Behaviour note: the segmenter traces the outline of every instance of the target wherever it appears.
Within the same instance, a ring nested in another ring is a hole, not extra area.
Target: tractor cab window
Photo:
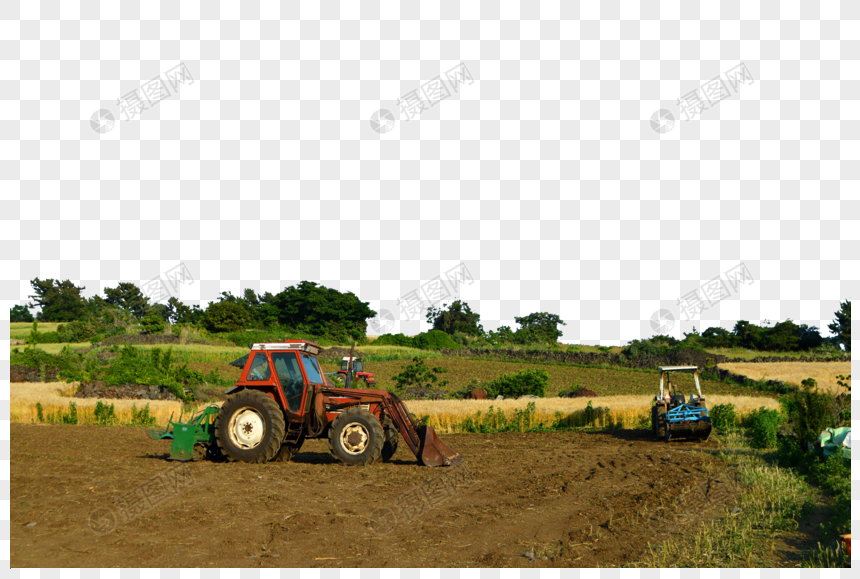
[[[273,353],[272,357],[276,372],[287,402],[288,409],[292,412],[297,413],[301,412],[301,406],[305,388],[304,379],[295,353],[289,352],[287,353]]]
[[[353,359],[353,372],[362,372],[363,368],[362,361],[357,359]],[[350,360],[346,359],[342,361],[340,371],[347,371],[349,366],[349,361]]]
[[[309,382],[319,384],[323,384],[325,383],[322,377],[316,358],[313,357],[306,354],[301,355],[305,371]]]
[[[271,377],[271,372],[265,352],[256,352],[252,361],[246,380],[249,381],[268,381]]]

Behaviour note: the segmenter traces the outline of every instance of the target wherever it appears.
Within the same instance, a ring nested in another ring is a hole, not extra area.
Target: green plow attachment
[[[167,428],[163,431],[151,430],[148,434],[154,439],[172,439],[170,450],[170,459],[182,461],[205,458],[210,454],[217,454],[217,444],[215,438],[215,418],[220,408],[214,405],[208,407],[186,423],[181,422],[182,415],[177,423],[169,419]]]

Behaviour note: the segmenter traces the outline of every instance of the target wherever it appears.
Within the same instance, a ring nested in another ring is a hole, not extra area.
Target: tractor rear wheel
[[[269,396],[262,392],[254,390],[244,390],[228,397],[218,413],[215,423],[215,433],[218,446],[226,458],[232,462],[264,463],[276,457],[285,435],[285,425],[283,413],[277,403]]]
[[[382,450],[381,456],[384,462],[388,462],[396,452],[398,445],[400,436],[396,426],[393,421],[389,416],[386,416],[384,422],[384,435],[385,439]]]
[[[380,458],[384,444],[384,430],[378,419],[369,411],[361,408],[353,407],[342,411],[332,424],[329,430],[329,448],[333,456],[346,466],[360,465],[369,465]]]

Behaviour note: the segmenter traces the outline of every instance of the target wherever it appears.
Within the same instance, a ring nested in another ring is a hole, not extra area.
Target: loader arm
[[[418,460],[426,466],[454,466],[462,460],[461,455],[451,449],[440,440],[432,427],[417,425],[410,414],[404,402],[397,395],[384,391],[363,390],[330,388],[322,388],[323,396],[340,398],[345,397],[354,398],[351,402],[332,403],[330,407],[336,407],[340,409],[361,404],[377,403],[390,418],[408,446]]]

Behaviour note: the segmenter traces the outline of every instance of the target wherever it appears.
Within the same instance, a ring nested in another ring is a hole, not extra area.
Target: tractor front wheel
[[[333,456],[343,464],[348,466],[359,465],[370,465],[381,457],[384,441],[384,433],[383,428],[378,419],[369,411],[361,408],[353,407],[345,410],[335,419],[329,430],[329,448]]]
[[[656,439],[664,438],[668,430],[666,418],[666,407],[655,405],[652,409],[652,427],[653,433]]]
[[[215,433],[218,446],[227,459],[232,462],[264,463],[276,457],[285,435],[285,425],[283,413],[276,402],[269,396],[262,392],[254,390],[244,390],[228,397],[218,413],[215,423]]]

